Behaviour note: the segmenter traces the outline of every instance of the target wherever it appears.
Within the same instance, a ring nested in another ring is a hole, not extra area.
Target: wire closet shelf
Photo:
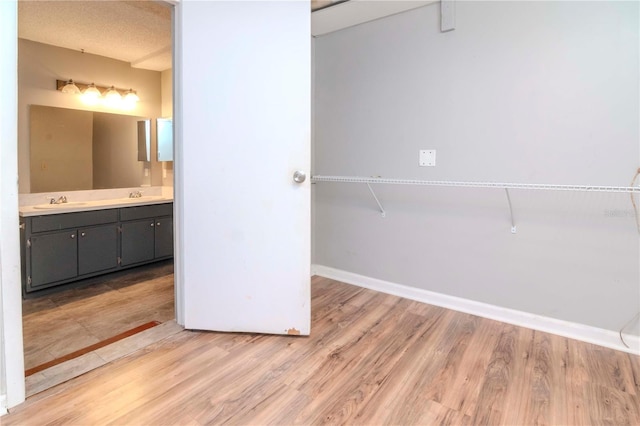
[[[359,183],[367,185],[380,210],[382,217],[386,217],[386,212],[370,184],[381,184],[404,185],[471,188],[483,188],[504,189],[506,194],[510,212],[511,220],[511,232],[516,234],[516,228],[509,191],[514,189],[531,190],[572,191],[599,192],[640,194],[640,186],[619,186],[585,185],[543,184],[488,182],[450,181],[438,181],[384,178],[380,177],[342,176],[316,175],[311,178],[312,183],[323,182],[350,183]]]
[[[402,179],[394,179],[377,177],[335,176],[317,175],[312,177],[312,182],[336,182],[349,183],[382,184],[411,185],[424,186],[459,187],[482,188],[513,189],[544,190],[583,191],[602,192],[631,193],[640,193],[640,186],[612,186],[590,185],[571,185],[549,184],[510,183],[494,182],[477,182],[455,181],[434,181]]]

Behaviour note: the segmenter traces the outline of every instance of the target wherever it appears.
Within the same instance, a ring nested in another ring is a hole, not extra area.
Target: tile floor
[[[25,370],[32,368],[104,340],[151,321],[157,321],[163,324],[35,374],[26,378],[27,394],[30,395],[116,359],[176,332],[182,329],[175,324],[173,262],[167,261],[92,280],[90,284],[53,293],[39,297],[23,300],[23,322]]]

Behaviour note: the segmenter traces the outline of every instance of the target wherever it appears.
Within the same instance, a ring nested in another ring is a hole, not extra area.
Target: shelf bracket
[[[386,217],[386,213],[384,209],[376,195],[369,183],[366,183],[367,186],[371,194],[375,200],[378,206],[381,213],[382,218]]]
[[[508,203],[510,215],[511,223],[511,233],[515,234],[517,231],[516,225],[515,224],[511,200],[509,190],[508,188],[505,188],[505,191]]]

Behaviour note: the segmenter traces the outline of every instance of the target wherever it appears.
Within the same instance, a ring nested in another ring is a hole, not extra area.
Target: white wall
[[[24,366],[22,349],[20,259],[19,254],[17,166],[17,88],[12,82],[17,82],[17,5],[16,1],[1,1],[0,6],[0,49],[2,56],[0,63],[0,79],[4,84],[0,85],[0,236],[0,311],[0,415],[4,413],[7,407],[11,407],[23,401],[25,393],[24,380]]]
[[[639,134],[639,39],[637,2],[456,2],[456,31],[440,33],[439,5],[429,6],[315,38],[315,127],[314,174],[369,176],[431,180],[484,181],[628,186],[640,163]],[[640,310],[638,235],[629,194],[515,191],[511,192],[518,233],[512,234],[506,197],[502,190],[381,186],[375,188],[388,213],[383,219],[365,185],[319,183],[315,185],[315,263],[364,276],[570,322],[617,331]],[[418,167],[419,149],[437,149],[437,167]]]
[[[18,154],[19,174],[20,178],[19,187],[20,193],[30,193],[29,164],[29,131],[28,108],[30,104],[115,113],[153,118],[159,117],[162,111],[161,90],[161,76],[159,72],[132,68],[129,63],[73,50],[56,47],[21,39],[19,39],[19,71],[18,136],[19,143]],[[114,110],[101,105],[89,106],[82,103],[78,97],[62,93],[56,90],[56,79],[65,80],[70,78],[83,83],[94,82],[96,85],[106,87],[113,85],[118,88],[133,88],[141,99],[133,110]],[[152,162],[151,174],[161,173],[159,164]]]

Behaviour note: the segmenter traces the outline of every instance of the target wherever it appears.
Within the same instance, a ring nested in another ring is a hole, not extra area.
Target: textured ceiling
[[[172,67],[171,6],[159,1],[118,1],[84,0],[66,1],[50,0],[44,1],[22,0],[18,2],[18,34],[20,38],[98,55],[129,62],[133,67],[158,71],[163,71]],[[311,10],[319,10],[346,0],[311,0]]]
[[[159,2],[147,1],[18,1],[18,34],[20,38],[85,52],[129,62],[133,67],[161,71],[171,68],[172,63],[171,8]]]

